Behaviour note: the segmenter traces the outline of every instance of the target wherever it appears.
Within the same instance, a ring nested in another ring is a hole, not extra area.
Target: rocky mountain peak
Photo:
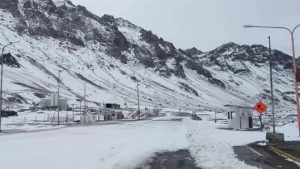
[[[116,20],[112,15],[108,15],[106,14],[102,16],[101,19],[104,23],[108,23],[109,24],[117,26],[116,25]]]
[[[203,52],[195,47],[184,50],[178,49],[171,43],[156,35],[152,32],[144,29],[126,20],[108,15],[100,17],[92,13],[82,6],[76,6],[67,0],[0,0],[0,19],[4,21],[9,20],[0,26],[3,36],[10,35],[0,39],[2,44],[8,43],[7,39],[14,37],[23,42],[13,48],[18,49],[6,56],[5,64],[10,67],[14,77],[19,77],[22,70],[28,77],[34,77],[32,81],[18,81],[18,78],[11,79],[13,85],[17,85],[30,90],[39,95],[49,94],[50,90],[56,90],[57,70],[64,69],[73,81],[84,81],[94,87],[94,92],[105,93],[110,96],[121,96],[126,100],[135,100],[135,92],[132,94],[136,87],[136,79],[140,80],[143,85],[144,102],[156,99],[150,99],[151,91],[157,91],[168,97],[177,92],[177,96],[185,98],[179,101],[189,104],[192,97],[197,105],[207,98],[212,97],[222,100],[224,95],[230,97],[240,91],[243,96],[236,96],[244,101],[257,96],[251,97],[244,93],[246,87],[253,85],[245,81],[240,77],[247,77],[264,85],[255,88],[260,88],[264,91],[266,79],[256,72],[267,72],[269,52],[267,47],[260,45],[241,45],[231,42],[223,45],[209,52]],[[273,50],[272,60],[274,64],[275,71],[288,73],[291,69],[291,57],[277,50]],[[65,93],[80,97],[78,85],[73,86],[68,82],[61,80],[62,84],[65,88]],[[50,85],[49,79],[42,79],[41,74],[55,80],[54,84]],[[31,70],[40,71],[34,76]],[[157,99],[162,103],[166,100]],[[289,82],[286,78],[281,81]],[[37,78],[41,82],[35,82]]]
[[[200,50],[199,50],[195,47],[192,48],[184,50],[186,53],[187,54],[190,56],[201,55],[203,52]]]
[[[268,64],[269,62],[269,56],[270,58],[269,50],[268,48],[262,45],[241,45],[231,42],[226,44],[225,44],[207,53],[205,57],[212,61],[212,64],[216,64],[218,65],[225,61],[240,62],[249,62],[258,66],[261,64]],[[277,50],[272,50],[272,55],[271,57],[274,65],[277,66],[282,66],[285,68],[290,68],[291,61],[292,61],[290,56],[281,52]]]

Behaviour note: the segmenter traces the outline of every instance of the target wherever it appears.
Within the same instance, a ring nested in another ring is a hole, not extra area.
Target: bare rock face
[[[20,15],[20,14],[17,7],[18,7],[19,1],[17,0],[1,0],[0,3],[0,8],[2,9],[9,10],[13,15],[14,16],[19,17]]]
[[[12,56],[9,52],[8,54],[4,54],[3,57],[3,63],[11,67],[16,68],[20,68],[21,65],[20,65],[14,56]]]

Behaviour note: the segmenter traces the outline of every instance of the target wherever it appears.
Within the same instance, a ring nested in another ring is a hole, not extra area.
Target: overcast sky
[[[288,32],[281,30],[259,29],[244,29],[242,26],[246,24],[263,25],[286,26],[291,28],[300,23],[300,0],[207,0],[70,0],[76,5],[80,4],[87,7],[88,10],[100,16],[104,14],[109,14],[117,17],[121,17],[156,34],[164,39],[173,43],[178,48],[186,49],[187,48],[196,47],[203,51],[208,51],[228,42],[235,42],[241,44],[259,44],[268,45],[268,41],[267,36],[271,35],[273,48],[281,50],[291,55],[290,38]],[[296,43],[297,55],[300,55],[300,27],[296,33]]]

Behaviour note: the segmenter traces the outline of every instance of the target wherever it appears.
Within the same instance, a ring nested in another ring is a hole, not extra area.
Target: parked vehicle
[[[1,117],[5,117],[14,116],[18,116],[17,112],[15,111],[2,110]]]

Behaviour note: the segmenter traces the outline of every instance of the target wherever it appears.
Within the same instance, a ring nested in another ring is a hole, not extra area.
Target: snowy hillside
[[[140,82],[141,107],[160,105],[167,107],[190,109],[221,107],[225,104],[235,104],[252,105],[260,98],[269,104],[269,66],[267,60],[267,48],[259,45],[248,46],[229,43],[209,52],[203,52],[195,48],[187,50],[176,49],[173,44],[158,37],[150,31],[145,30],[123,19],[107,15],[99,17],[91,13],[81,6],[74,6],[70,1],[64,0],[0,0],[0,41],[1,47],[10,42],[21,41],[6,49],[5,70],[4,86],[6,103],[16,102],[23,103],[37,102],[42,98],[49,95],[57,90],[58,71],[63,70],[61,75],[62,95],[76,104],[76,99],[83,97],[84,83],[87,83],[87,99],[91,102],[98,104],[105,102],[116,102],[122,105],[136,106],[136,80]],[[274,51],[275,68],[274,72],[277,106],[283,108],[287,111],[293,111],[294,98],[292,85],[291,62],[291,57],[278,51]]]

